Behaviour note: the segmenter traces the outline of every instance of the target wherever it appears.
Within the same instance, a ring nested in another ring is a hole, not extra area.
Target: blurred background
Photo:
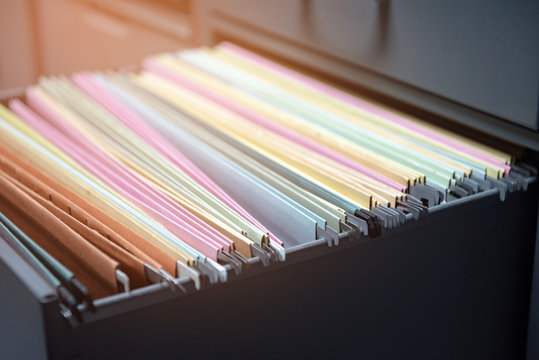
[[[196,0],[0,0],[0,100],[21,94],[23,87],[35,82],[42,75],[68,74],[75,71],[126,67],[139,63],[144,56],[160,52],[171,51],[194,45],[197,41],[195,25]]]

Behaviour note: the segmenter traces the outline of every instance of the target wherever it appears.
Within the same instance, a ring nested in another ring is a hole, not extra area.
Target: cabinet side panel
[[[50,286],[45,283],[15,251],[0,238],[0,307],[1,311],[0,326],[0,359],[38,359],[47,358],[47,351],[42,302],[52,301],[56,297]]]

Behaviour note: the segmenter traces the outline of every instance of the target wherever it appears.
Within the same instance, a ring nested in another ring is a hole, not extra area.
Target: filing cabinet
[[[95,314],[82,306],[83,321],[79,323],[60,307],[54,291],[0,240],[0,283],[7,284],[0,297],[2,308],[8,310],[0,325],[0,342],[10,345],[9,351],[20,358],[162,358],[166,357],[247,358],[305,357],[451,359],[521,359],[525,357],[539,199],[539,187],[535,179],[529,179],[528,190],[509,193],[503,202],[497,188],[439,206],[419,220],[413,220],[374,239],[353,232],[342,233],[339,246],[329,247],[324,239],[287,248],[287,261],[265,267],[256,259],[252,259],[249,271],[237,276],[228,268],[229,281],[197,291],[188,277],[178,280],[185,291],[173,291],[163,283],[97,300]],[[437,52],[436,39],[453,33],[451,22],[418,17],[420,12],[447,14],[442,4],[422,2],[281,1],[259,2],[228,0],[224,1],[201,1],[196,5],[201,42],[210,45],[224,39],[234,41],[376,99],[489,142],[498,142],[497,136],[525,148],[526,161],[537,167],[539,142],[530,107],[514,110],[534,96],[532,86],[515,72],[505,89],[520,88],[507,99],[509,106],[478,93],[495,87],[488,71],[498,71],[496,62],[482,73],[462,65],[466,53],[477,51],[472,68],[493,54],[489,49],[473,47],[474,39],[452,43],[453,59]],[[538,49],[532,43],[521,68],[509,70],[534,76],[530,66]],[[412,46],[415,52],[424,52],[423,64],[414,63],[404,49]],[[529,29],[524,25],[514,31],[529,42]],[[490,42],[490,32],[483,29],[476,34],[478,40],[487,35]],[[467,10],[476,15],[480,4],[475,2]],[[492,11],[501,11],[504,5],[494,1]],[[512,48],[512,44],[501,41],[500,47]],[[430,25],[441,28],[427,34]],[[525,11],[517,5],[512,11]],[[517,66],[499,59],[506,66]],[[436,74],[441,67],[448,72]],[[401,25],[404,30],[394,33]]]

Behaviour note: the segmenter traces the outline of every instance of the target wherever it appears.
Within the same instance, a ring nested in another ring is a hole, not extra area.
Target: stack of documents
[[[91,307],[92,300],[161,281],[177,288],[179,277],[190,276],[198,288],[205,283],[225,282],[230,271],[239,274],[249,266],[251,257],[258,257],[264,265],[285,260],[285,249],[324,238],[329,245],[338,244],[342,233],[354,231],[373,237],[408,220],[421,217],[432,207],[495,187],[506,190],[523,186],[520,180],[533,170],[513,165],[515,156],[479,143],[349,93],[226,42],[213,47],[147,57],[138,73],[108,72],[77,73],[70,77],[49,77],[26,89],[24,102],[15,98],[0,110],[0,237],[11,244],[62,293],[62,300],[71,308],[82,302]]]

